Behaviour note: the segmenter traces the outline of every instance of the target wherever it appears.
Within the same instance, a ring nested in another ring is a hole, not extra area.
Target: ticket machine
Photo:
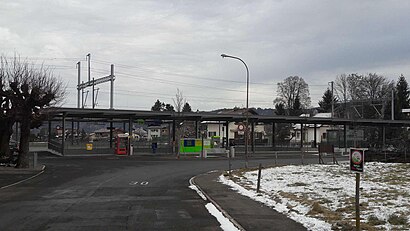
[[[118,155],[128,155],[129,145],[129,138],[128,134],[118,134],[115,138],[115,154]]]

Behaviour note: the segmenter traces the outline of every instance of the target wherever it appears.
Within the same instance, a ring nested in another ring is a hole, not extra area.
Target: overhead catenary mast
[[[82,108],[84,108],[86,103],[85,104],[86,98],[84,101],[84,89],[88,87],[92,87],[92,108],[94,109],[97,104],[95,96],[95,86],[102,83],[110,81],[111,82],[110,87],[110,109],[114,109],[113,103],[114,83],[115,78],[114,71],[114,64],[111,64],[110,73],[108,76],[103,77],[95,79],[96,78],[91,78],[90,68],[91,64],[91,55],[90,53],[86,55],[86,58],[88,62],[88,80],[89,81],[80,83],[81,82],[81,78],[80,73],[81,69],[80,62],[77,63],[78,71],[78,83],[77,87],[78,93],[78,103],[77,105],[79,109],[80,105],[80,91],[82,91],[83,99],[82,104]]]

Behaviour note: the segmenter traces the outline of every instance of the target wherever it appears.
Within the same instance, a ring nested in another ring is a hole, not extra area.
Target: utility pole
[[[334,83],[335,82],[331,81],[331,95],[332,99],[331,104],[331,118],[335,117],[334,116]]]
[[[81,97],[80,93],[81,95],[81,90],[78,86],[79,86],[81,82],[81,62],[79,62],[81,61],[77,62],[78,75],[78,85],[77,85],[78,97],[77,108],[78,108],[82,107],[80,105]],[[79,136],[79,128],[80,124],[79,123],[81,122],[77,121],[77,130],[76,135],[77,133],[77,139]],[[74,129],[72,129],[72,136],[74,139]]]
[[[110,109],[114,109],[113,103],[114,99],[114,64],[111,64],[111,72],[110,74],[111,78],[110,82],[111,80],[111,87],[110,91],[111,89],[110,98]]]
[[[80,86],[81,80],[81,62],[79,62],[81,61],[77,62],[78,76],[78,85],[77,85],[78,97],[77,108],[80,108],[80,88],[78,88],[79,84]]]
[[[92,109],[96,108],[95,107],[95,90],[94,77],[92,80]]]
[[[84,88],[80,89],[82,90],[82,108],[84,108],[84,103],[85,105],[84,99],[84,95],[85,91],[84,93]],[[82,84],[84,84],[84,81],[82,81]]]
[[[88,79],[89,83],[91,79],[90,67],[91,61],[90,62],[91,56],[91,55],[89,52],[86,56],[86,60],[88,60]]]
[[[394,120],[394,89],[392,89],[392,95],[391,99],[392,97],[391,102],[391,119]]]

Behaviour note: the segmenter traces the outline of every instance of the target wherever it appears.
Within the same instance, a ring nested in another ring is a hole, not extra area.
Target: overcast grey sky
[[[381,1],[375,0],[363,1],[249,1],[245,0],[229,1],[149,1],[127,0],[110,1],[26,0],[0,0],[0,53],[11,57],[15,52],[34,62],[53,66],[56,72],[67,84],[67,97],[64,106],[76,107],[77,61],[82,61],[82,79],[86,81],[86,69],[85,54],[91,53],[92,77],[97,78],[108,75],[111,63],[116,64],[115,99],[114,108],[149,110],[157,99],[171,104],[177,88],[181,90],[193,109],[206,110],[245,105],[246,74],[244,66],[237,60],[220,58],[220,54],[224,53],[241,57],[248,64],[250,71],[250,107],[274,107],[272,102],[276,95],[276,84],[292,74],[303,77],[310,87],[312,106],[317,106],[317,102],[331,81],[338,75],[344,73],[364,73],[375,72],[395,81],[401,73],[410,77],[410,1]],[[108,108],[109,83],[99,85],[98,108]]]

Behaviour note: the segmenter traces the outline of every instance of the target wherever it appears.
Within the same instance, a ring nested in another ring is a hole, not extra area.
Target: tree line
[[[162,111],[181,112],[192,112],[192,109],[190,105],[183,96],[183,93],[178,88],[176,93],[175,98],[172,99],[174,104],[172,105],[168,103],[166,104],[158,99],[157,100],[151,108],[151,111]]]
[[[334,114],[335,117],[346,118],[391,119],[392,98],[393,98],[395,119],[407,119],[406,115],[402,113],[402,109],[410,108],[410,104],[408,84],[404,76],[399,76],[397,83],[389,80],[385,77],[376,73],[360,74],[341,74],[335,78],[333,91],[328,87],[324,92],[322,98],[318,103],[319,107],[315,108],[319,112],[331,112],[333,102]],[[311,101],[308,84],[300,76],[289,76],[277,85],[277,97],[274,101],[275,108],[278,115],[287,115],[298,116],[309,111]]]

